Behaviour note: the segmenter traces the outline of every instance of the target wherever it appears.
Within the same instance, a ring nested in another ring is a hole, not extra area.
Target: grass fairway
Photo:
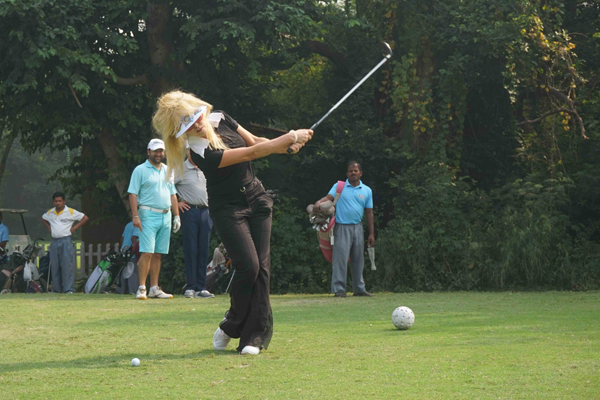
[[[256,356],[240,356],[234,351],[238,340],[232,340],[231,350],[220,352],[212,350],[212,336],[228,305],[229,297],[221,296],[211,299],[185,299],[136,301],[130,296],[107,295],[1,295],[0,300],[0,399],[52,398],[179,399],[437,399],[600,399],[600,292],[492,293],[459,293],[376,294],[373,298],[334,298],[329,295],[289,295],[272,297],[276,330],[269,349]],[[412,308],[416,315],[415,326],[407,331],[396,330],[391,323],[391,313],[400,304]],[[130,367],[132,357],[141,359],[141,367]]]

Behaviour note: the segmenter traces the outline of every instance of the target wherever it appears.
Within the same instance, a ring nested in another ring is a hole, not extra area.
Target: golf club
[[[310,129],[313,130],[323,121],[340,105],[359,87],[377,70],[389,59],[392,57],[393,53],[391,47],[385,42],[383,42],[384,49],[387,53],[383,59],[369,72],[343,97],[325,114],[322,118],[312,125]],[[292,152],[291,148],[288,148],[288,153]]]

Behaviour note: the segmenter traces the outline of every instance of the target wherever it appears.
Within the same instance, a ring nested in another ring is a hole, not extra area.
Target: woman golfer
[[[223,111],[212,113],[212,106],[191,94],[173,90],[159,98],[153,120],[153,126],[163,137],[169,167],[177,173],[182,172],[186,139],[189,144],[192,160],[203,172],[206,178],[210,213],[213,223],[232,261],[235,272],[232,284],[230,307],[213,337],[213,347],[217,350],[225,350],[231,338],[240,338],[237,350],[243,354],[259,354],[260,350],[268,347],[273,331],[273,320],[269,297],[270,273],[270,242],[273,199],[266,193],[262,184],[254,175],[250,161],[275,153],[286,154],[289,147],[294,154],[312,137],[313,131],[305,129],[293,131],[271,140],[254,136]]]

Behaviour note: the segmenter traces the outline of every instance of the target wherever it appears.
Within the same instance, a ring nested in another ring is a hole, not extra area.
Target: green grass
[[[234,351],[238,341],[232,340],[231,350],[220,352],[212,350],[212,336],[230,301],[226,295],[213,299],[186,299],[135,301],[132,297],[113,295],[4,295],[0,297],[0,399],[54,398],[183,399],[395,399],[600,399],[600,292],[492,293],[462,293],[377,294],[372,298],[334,298],[329,295],[289,295],[272,297],[276,330],[269,348],[257,356],[240,356]],[[391,313],[399,305],[409,306],[416,314],[415,326],[407,331],[396,330],[391,323]],[[133,356],[141,359],[141,367],[129,366]]]

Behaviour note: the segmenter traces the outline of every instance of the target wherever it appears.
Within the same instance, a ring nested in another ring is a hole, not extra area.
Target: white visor
[[[181,118],[181,124],[179,129],[176,134],[176,138],[178,138],[190,128],[207,109],[207,106],[201,106],[198,110],[191,115],[185,116]]]

